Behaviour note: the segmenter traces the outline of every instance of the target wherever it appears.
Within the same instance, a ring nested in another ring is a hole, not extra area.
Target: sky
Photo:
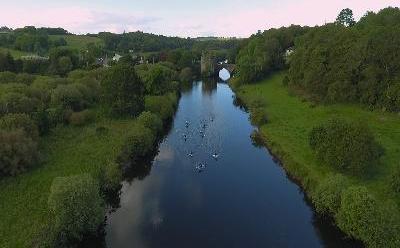
[[[30,25],[52,27],[62,27],[73,33],[79,34],[94,33],[105,31],[118,33],[140,31],[171,36],[190,37],[208,36],[231,37],[247,37],[259,30],[264,30],[293,24],[313,26],[334,21],[341,9],[348,8],[352,9],[357,20],[368,11],[377,11],[388,6],[395,7],[400,7],[400,0],[263,0],[128,0],[30,0],[0,0],[0,26],[6,26],[14,28]]]

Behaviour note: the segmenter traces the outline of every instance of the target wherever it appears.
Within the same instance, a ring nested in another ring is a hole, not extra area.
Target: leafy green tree
[[[103,92],[104,92],[105,100],[112,108],[112,112],[116,115],[128,115],[135,116],[139,114],[144,108],[144,94],[145,90],[144,85],[142,81],[137,75],[134,68],[130,65],[122,63],[117,65],[110,68],[102,82]]]
[[[100,189],[98,184],[89,174],[77,175],[79,176],[61,177],[55,178],[52,183],[48,200],[48,205],[53,217],[54,230],[57,234],[57,241],[62,245],[70,245],[83,239],[84,235],[90,233],[95,234],[102,223],[103,223],[105,211],[104,204],[100,194]]]
[[[35,122],[26,114],[10,114],[6,115],[0,119],[0,129],[10,131],[14,130],[19,129],[23,130],[26,134],[26,135],[34,140],[38,140],[39,135],[38,128]]]
[[[147,112],[142,112],[137,119],[137,122],[144,126],[145,127],[151,129],[154,134],[159,135],[163,128],[163,123],[161,119],[155,114],[145,111]]]
[[[14,176],[20,174],[24,172],[29,168],[36,164],[38,160],[38,156],[37,143],[33,141],[31,137],[27,136],[25,132],[21,129],[16,129],[9,131],[0,129],[0,176]]]
[[[366,187],[354,186],[349,188],[343,193],[341,205],[337,215],[337,223],[340,228],[354,238],[362,240],[368,247],[398,247],[400,243],[400,239],[398,238],[399,226],[399,215],[398,210],[391,205],[379,203],[368,191]]]
[[[353,25],[357,22],[354,21],[353,12],[351,9],[347,8],[345,9],[343,9],[339,14],[336,20],[336,22],[345,26],[348,27],[355,26]]]
[[[359,174],[364,172],[368,169],[379,164],[379,159],[383,153],[383,149],[376,141],[371,131],[364,125],[358,122],[350,122],[338,119],[334,119],[314,128],[311,132],[309,138],[309,142],[317,157],[322,163],[337,169],[348,173]]]
[[[350,185],[349,181],[343,175],[339,174],[330,175],[326,178],[318,185],[316,189],[312,194],[312,199],[316,209],[319,214],[323,215],[334,216],[338,211],[341,205],[341,200],[342,194]]]

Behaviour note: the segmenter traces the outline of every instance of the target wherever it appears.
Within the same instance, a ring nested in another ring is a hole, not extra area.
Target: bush
[[[390,178],[390,184],[391,188],[395,193],[400,194],[400,166],[397,166],[393,171]]]
[[[144,105],[144,93],[145,89],[144,84],[140,78],[137,75],[134,68],[128,64],[121,63],[115,66],[111,67],[102,81],[102,86],[105,100],[109,105],[112,109],[112,113],[117,116],[125,115],[136,116],[143,111]]]
[[[0,119],[0,129],[9,131],[17,129],[21,129],[30,137],[34,140],[38,140],[39,134],[38,128],[35,122],[26,114],[9,114]]]
[[[162,131],[163,127],[163,124],[161,119],[155,114],[145,111],[147,112],[143,112],[137,119],[138,123],[149,129],[154,133],[152,134],[158,134]]]
[[[93,112],[89,110],[83,110],[85,111],[78,112],[74,112],[69,115],[68,120],[69,124],[76,126],[82,126],[93,121],[95,118],[95,116]]]
[[[252,108],[250,112],[250,119],[252,124],[258,126],[260,126],[265,124],[269,121],[268,120],[267,116],[263,108]]]
[[[335,175],[330,175],[320,183],[317,187],[315,191],[312,195],[312,199],[315,206],[317,212],[322,215],[329,215],[333,216],[337,213],[340,207],[341,203],[341,197],[343,192],[349,187],[349,182],[343,175],[337,174]]]
[[[11,92],[6,94],[1,97],[0,102],[0,116],[10,113],[25,113],[29,114],[35,111],[37,107],[37,101],[31,98],[29,98],[24,95],[19,93],[15,93]]]
[[[54,179],[51,187],[48,201],[48,205],[53,217],[54,229],[57,234],[58,240],[61,244],[66,245],[82,240],[85,234],[91,233],[95,233],[104,220],[105,209],[103,201],[100,195],[99,187],[98,183],[89,175],[85,174],[83,175],[64,177],[59,177]]]
[[[143,125],[138,125],[132,132],[132,133],[127,135],[127,138],[124,144],[121,155],[120,155],[119,159],[122,163],[130,161],[135,161],[139,158],[143,157],[153,150],[153,148],[156,138],[151,130],[142,126]]]
[[[103,193],[114,192],[118,190],[120,188],[123,175],[122,176],[122,171],[120,167],[117,163],[113,162],[111,162],[102,167],[99,179],[101,190]]]
[[[167,94],[169,95],[159,96],[147,96],[145,100],[145,110],[153,113],[159,116],[164,121],[165,121],[173,116],[177,102],[177,99],[175,94]]]
[[[354,238],[362,240],[369,247],[398,247],[400,241],[398,237],[399,229],[399,216],[397,211],[391,206],[385,205],[381,207],[382,203],[378,203],[374,197],[370,195],[366,187],[351,187],[343,193],[342,197],[341,206],[337,215],[337,223],[340,228]]]
[[[184,83],[192,82],[193,78],[193,76],[192,69],[189,67],[185,67],[187,68],[182,69],[179,75],[179,80]]]
[[[0,72],[0,84],[13,83],[17,82],[16,81],[16,74],[12,72],[6,71],[2,72]]]
[[[57,107],[59,106],[65,109],[69,108],[75,111],[80,111],[84,106],[84,102],[82,93],[79,90],[75,85],[58,85],[51,93],[51,103],[52,105]]]
[[[378,163],[383,153],[383,148],[376,142],[372,133],[366,126],[360,123],[350,122],[334,119],[314,128],[311,132],[309,138],[309,142],[317,157],[321,162],[342,171],[356,174],[364,172],[365,170]]]
[[[30,137],[26,136],[25,132],[20,129],[10,131],[0,130],[0,174],[7,176],[14,176],[23,172],[34,165],[37,161],[38,157],[37,144]]]

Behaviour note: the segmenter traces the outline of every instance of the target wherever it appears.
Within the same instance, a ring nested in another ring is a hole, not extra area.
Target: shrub
[[[0,119],[0,129],[7,130],[9,131],[17,129],[21,129],[30,137],[34,140],[38,140],[39,134],[38,128],[35,122],[26,114],[9,114],[4,116],[4,117]]]
[[[184,83],[192,82],[193,78],[193,76],[192,69],[189,67],[185,67],[187,68],[182,69],[179,75],[179,80]]]
[[[27,85],[31,85],[34,81],[36,77],[35,75],[24,73],[20,73],[22,74],[17,74],[15,80],[18,83],[26,84]]]
[[[89,110],[83,110],[85,111],[78,112],[74,112],[69,115],[68,121],[71,125],[78,126],[82,126],[94,120],[95,118],[95,116],[93,112]]]
[[[151,130],[154,134],[158,134],[162,131],[163,127],[163,124],[161,119],[155,114],[145,111],[147,112],[143,112],[137,119],[138,123]]]
[[[265,124],[269,121],[268,120],[267,116],[263,108],[252,108],[250,112],[250,119],[252,124],[258,126],[260,126]]]
[[[0,174],[8,176],[14,176],[23,172],[34,165],[37,161],[38,157],[37,144],[30,137],[26,136],[25,132],[20,129],[9,131],[0,130]]]
[[[397,166],[393,171],[390,178],[390,184],[391,188],[395,193],[400,194],[400,166]]]
[[[35,111],[37,107],[37,101],[31,98],[29,98],[24,95],[19,93],[15,93],[11,92],[2,96],[0,100],[0,116],[5,114],[12,113],[27,113],[27,114],[31,113]]]
[[[354,238],[362,240],[369,247],[398,247],[400,239],[398,238],[399,226],[398,222],[399,218],[398,212],[391,205],[384,205],[381,207],[382,203],[378,203],[374,197],[370,195],[366,187],[350,187],[343,193],[342,197],[341,206],[337,215],[337,223],[340,228]]]
[[[101,190],[104,193],[113,192],[117,191],[120,187],[122,179],[122,171],[120,167],[117,163],[113,162],[109,163],[108,163],[103,167],[102,168],[100,174],[99,179]]]
[[[52,105],[57,107],[59,106],[63,108],[69,108],[75,111],[80,111],[82,108],[84,104],[83,103],[83,95],[75,85],[58,85],[51,93],[51,103]]]
[[[120,162],[124,162],[133,161],[137,160],[138,158],[146,156],[149,152],[153,150],[153,146],[155,141],[155,136],[150,129],[146,128],[141,125],[137,125],[137,126],[132,132],[132,133],[127,135],[127,138],[123,146],[122,152],[119,158]]]
[[[339,209],[341,204],[341,197],[343,192],[349,187],[349,183],[347,179],[341,174],[337,174],[335,175],[330,175],[321,182],[317,187],[315,191],[312,195],[312,199],[315,206],[317,212],[322,215],[335,215]]]
[[[102,85],[104,96],[105,101],[110,105],[112,109],[112,113],[117,116],[124,115],[136,116],[143,111],[144,105],[144,93],[145,89],[144,84],[140,78],[137,75],[134,68],[128,64],[121,63],[117,65],[112,67],[111,67],[102,81]]]
[[[6,71],[2,72],[0,72],[0,84],[10,83],[14,83],[16,80],[16,74],[12,72]]]
[[[314,151],[318,159],[323,163],[345,172],[356,173],[364,172],[365,170],[378,162],[383,153],[382,147],[376,142],[372,133],[366,126],[360,123],[350,122],[334,119],[314,128],[309,135],[309,144]]]
[[[59,177],[54,179],[51,187],[48,201],[48,205],[53,217],[54,229],[57,234],[58,240],[60,243],[65,245],[82,240],[85,234],[90,233],[95,233],[104,220],[105,209],[103,201],[100,195],[99,187],[98,183],[89,175],[86,174],[82,175],[66,177]]]
[[[177,99],[175,94],[167,94],[169,95],[159,96],[147,96],[145,100],[145,110],[153,113],[159,116],[164,121],[165,121],[173,116],[175,110]]]

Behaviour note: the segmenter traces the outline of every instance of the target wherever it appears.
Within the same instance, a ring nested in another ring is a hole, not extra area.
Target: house
[[[118,54],[115,54],[113,58],[111,59],[114,61],[118,62],[122,56]]]

